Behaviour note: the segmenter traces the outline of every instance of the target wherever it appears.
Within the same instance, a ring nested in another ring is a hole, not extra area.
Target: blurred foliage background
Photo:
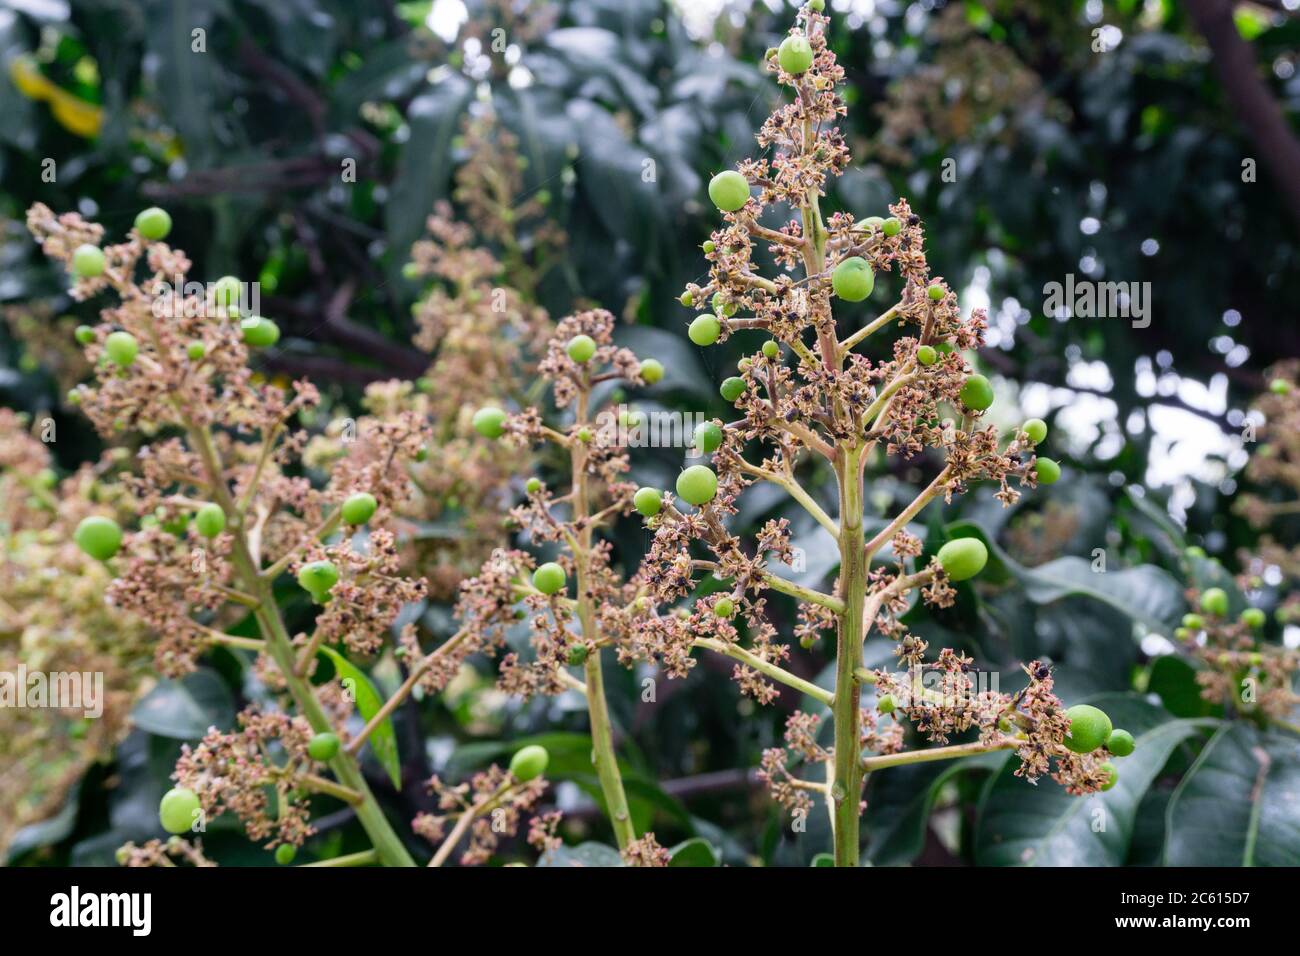
[[[1188,744],[1215,715],[1197,699],[1191,666],[1168,655],[1187,587],[1230,582],[1259,534],[1232,510],[1249,450],[1250,405],[1277,359],[1299,355],[1300,12],[1294,3],[1205,0],[924,0],[829,0],[833,42],[851,86],[847,132],[855,163],[825,204],[866,217],[903,195],[927,223],[930,263],[974,306],[989,308],[992,344],[977,359],[999,383],[998,424],[1046,417],[1067,476],[1057,487],[1005,511],[983,493],[932,517],[931,542],[971,524],[994,546],[996,572],[949,610],[913,626],[928,639],[960,646],[1014,683],[1014,660],[1051,657],[1063,696],[1109,698],[1133,730],[1167,728],[1138,773],[1116,837],[1087,862],[1157,862],[1168,857],[1168,804],[1197,752]],[[22,227],[30,203],[77,210],[122,235],[143,205],[165,205],[176,223],[171,239],[209,280],[228,272],[260,282],[263,308],[285,331],[265,373],[312,377],[341,408],[355,406],[367,382],[422,376],[430,360],[410,345],[424,283],[402,270],[437,200],[452,198],[455,171],[466,161],[465,118],[491,114],[518,138],[523,192],[567,238],[535,293],[553,317],[595,303],[623,317],[622,340],[668,366],[666,384],[638,402],[718,415],[727,351],[690,346],[676,295],[706,270],[698,247],[717,222],[704,190],[710,175],[755,151],[753,134],[778,94],[756,65],[791,23],[791,4],[644,0],[353,2],[341,0],[11,0],[0,12],[0,403],[57,423],[54,466],[67,472],[100,454],[96,437],[61,397],[84,370],[70,332],[94,305],[73,303]],[[792,699],[759,713],[730,686],[727,666],[661,685],[656,703],[641,702],[639,673],[618,670],[611,691],[636,814],[665,834],[707,838],[728,862],[807,863],[826,839],[820,814],[794,836],[745,770],[778,738]],[[239,661],[220,657],[189,684],[154,688],[154,705],[191,718],[146,720],[76,788],[59,813],[11,846],[12,859],[105,863],[122,840],[147,837],[175,747],[208,719],[228,721],[243,688]],[[1005,848],[1027,839],[1044,861],[1068,862],[1098,841],[1017,834],[1019,801],[1056,797],[1016,785],[997,759],[901,769],[872,782],[868,829],[875,862],[1019,862]],[[405,756],[415,771],[453,774],[508,751],[509,740],[544,735],[565,779],[575,839],[604,833],[591,804],[582,713],[561,699],[517,709],[493,698],[488,665],[441,701],[400,712]],[[1150,285],[1150,324],[1046,314],[1044,286],[1073,277]],[[914,462],[874,474],[869,501],[880,517],[910,500],[924,473]],[[661,485],[680,464],[680,450],[659,449],[635,459],[634,479]],[[217,831],[209,841],[223,862],[266,862],[270,855]],[[834,574],[817,528],[799,526],[811,576]],[[757,491],[746,498],[745,523],[785,513],[786,503]],[[1285,589],[1284,577],[1260,578],[1251,599],[1271,610]],[[407,818],[427,795],[413,786],[387,798]],[[634,563],[645,535],[629,522],[618,552]],[[815,677],[829,660],[816,648],[791,666]],[[321,841],[355,840],[344,812]],[[446,626],[446,606],[420,608],[433,631]],[[1294,541],[1294,519],[1277,519],[1274,535]],[[880,640],[868,645],[869,665],[890,656]],[[1108,574],[1088,571],[1102,548]]]

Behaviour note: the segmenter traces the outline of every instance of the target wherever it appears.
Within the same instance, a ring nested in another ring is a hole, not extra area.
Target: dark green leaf
[[[1238,722],[1224,725],[1215,733],[1174,793],[1168,808],[1164,863],[1177,866],[1294,866],[1300,859],[1300,739],[1278,733],[1262,733],[1249,724]]]
[[[175,680],[164,679],[148,694],[135,705],[130,717],[136,726],[152,734],[183,740],[196,740],[204,736],[210,728],[225,730],[233,725],[235,712],[233,696],[224,681],[212,669],[202,668]]]
[[[60,842],[69,836],[75,827],[80,803],[81,781],[70,788],[63,805],[56,814],[44,820],[25,826],[14,835],[7,848],[7,859],[10,864],[29,851]]]
[[[407,112],[409,135],[392,188],[391,199],[387,206],[387,233],[390,247],[394,254],[394,266],[400,268],[411,245],[422,233],[426,219],[432,213],[435,200],[446,195],[452,167],[451,139],[458,133],[462,115],[472,93],[470,85],[459,75],[452,75],[438,85],[412,99]]]
[[[718,853],[709,842],[701,838],[693,838],[677,845],[669,850],[671,867],[717,867],[720,863]]]
[[[1222,707],[1213,704],[1200,695],[1202,688],[1196,681],[1194,667],[1180,656],[1170,654],[1156,658],[1150,665],[1147,690],[1159,697],[1165,709],[1177,717],[1222,716]]]
[[[1160,568],[1145,564],[1130,568],[1095,571],[1090,561],[1077,557],[1063,557],[1033,568],[1027,568],[1017,563],[977,526],[965,521],[948,526],[949,533],[954,536],[970,535],[980,537],[990,549],[990,566],[995,562],[1023,587],[1028,598],[1036,604],[1049,604],[1068,596],[1082,596],[1105,603],[1151,630],[1165,632],[1176,623],[1184,609],[1182,588],[1172,575]]]
[[[871,775],[867,815],[869,838],[867,857],[877,866],[896,866],[908,864],[922,852],[932,807],[943,786],[959,774],[975,771],[1000,770],[1006,758],[1004,754],[992,753],[955,761],[922,763],[890,769]]]

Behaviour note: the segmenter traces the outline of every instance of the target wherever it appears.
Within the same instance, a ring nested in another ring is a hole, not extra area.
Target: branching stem
[[[790,687],[829,706],[833,703],[834,694],[776,665],[761,658],[739,645],[711,638],[696,638],[693,642],[694,646],[708,649],[738,661],[778,682]]]

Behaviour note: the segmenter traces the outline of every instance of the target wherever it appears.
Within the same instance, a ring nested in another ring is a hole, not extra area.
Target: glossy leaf
[[[1213,704],[1201,695],[1202,688],[1196,681],[1196,670],[1187,660],[1180,656],[1170,654],[1157,658],[1150,663],[1147,691],[1158,696],[1166,710],[1178,717],[1222,716],[1222,707]]]
[[[1180,585],[1167,571],[1152,565],[1094,571],[1090,561],[1074,556],[1062,557],[1033,568],[1026,568],[1015,561],[995,542],[990,540],[978,526],[963,521],[947,527],[951,536],[973,535],[982,538],[990,550],[990,566],[995,562],[1022,586],[1028,599],[1037,604],[1049,604],[1068,596],[1086,597],[1106,604],[1153,631],[1166,632],[1175,625],[1185,606]]]
[[[922,852],[934,802],[945,785],[962,773],[1000,771],[1006,759],[1004,754],[992,753],[958,760],[922,763],[885,770],[871,776],[867,799],[870,811],[867,816],[869,840],[866,856],[877,866],[896,866],[908,864]]]
[[[1167,838],[1163,863],[1175,866],[1295,866],[1300,859],[1300,738],[1276,732],[1263,733],[1242,721],[1223,725],[1209,741],[1172,796],[1167,811]]]

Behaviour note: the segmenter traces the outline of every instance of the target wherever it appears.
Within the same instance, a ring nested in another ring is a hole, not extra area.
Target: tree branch
[[[1271,170],[1282,199],[1300,231],[1300,142],[1294,134],[1285,115],[1263,79],[1252,47],[1238,33],[1233,16],[1234,3],[1229,0],[1187,0],[1187,7],[1193,21],[1212,51],[1214,64],[1233,112]]]

